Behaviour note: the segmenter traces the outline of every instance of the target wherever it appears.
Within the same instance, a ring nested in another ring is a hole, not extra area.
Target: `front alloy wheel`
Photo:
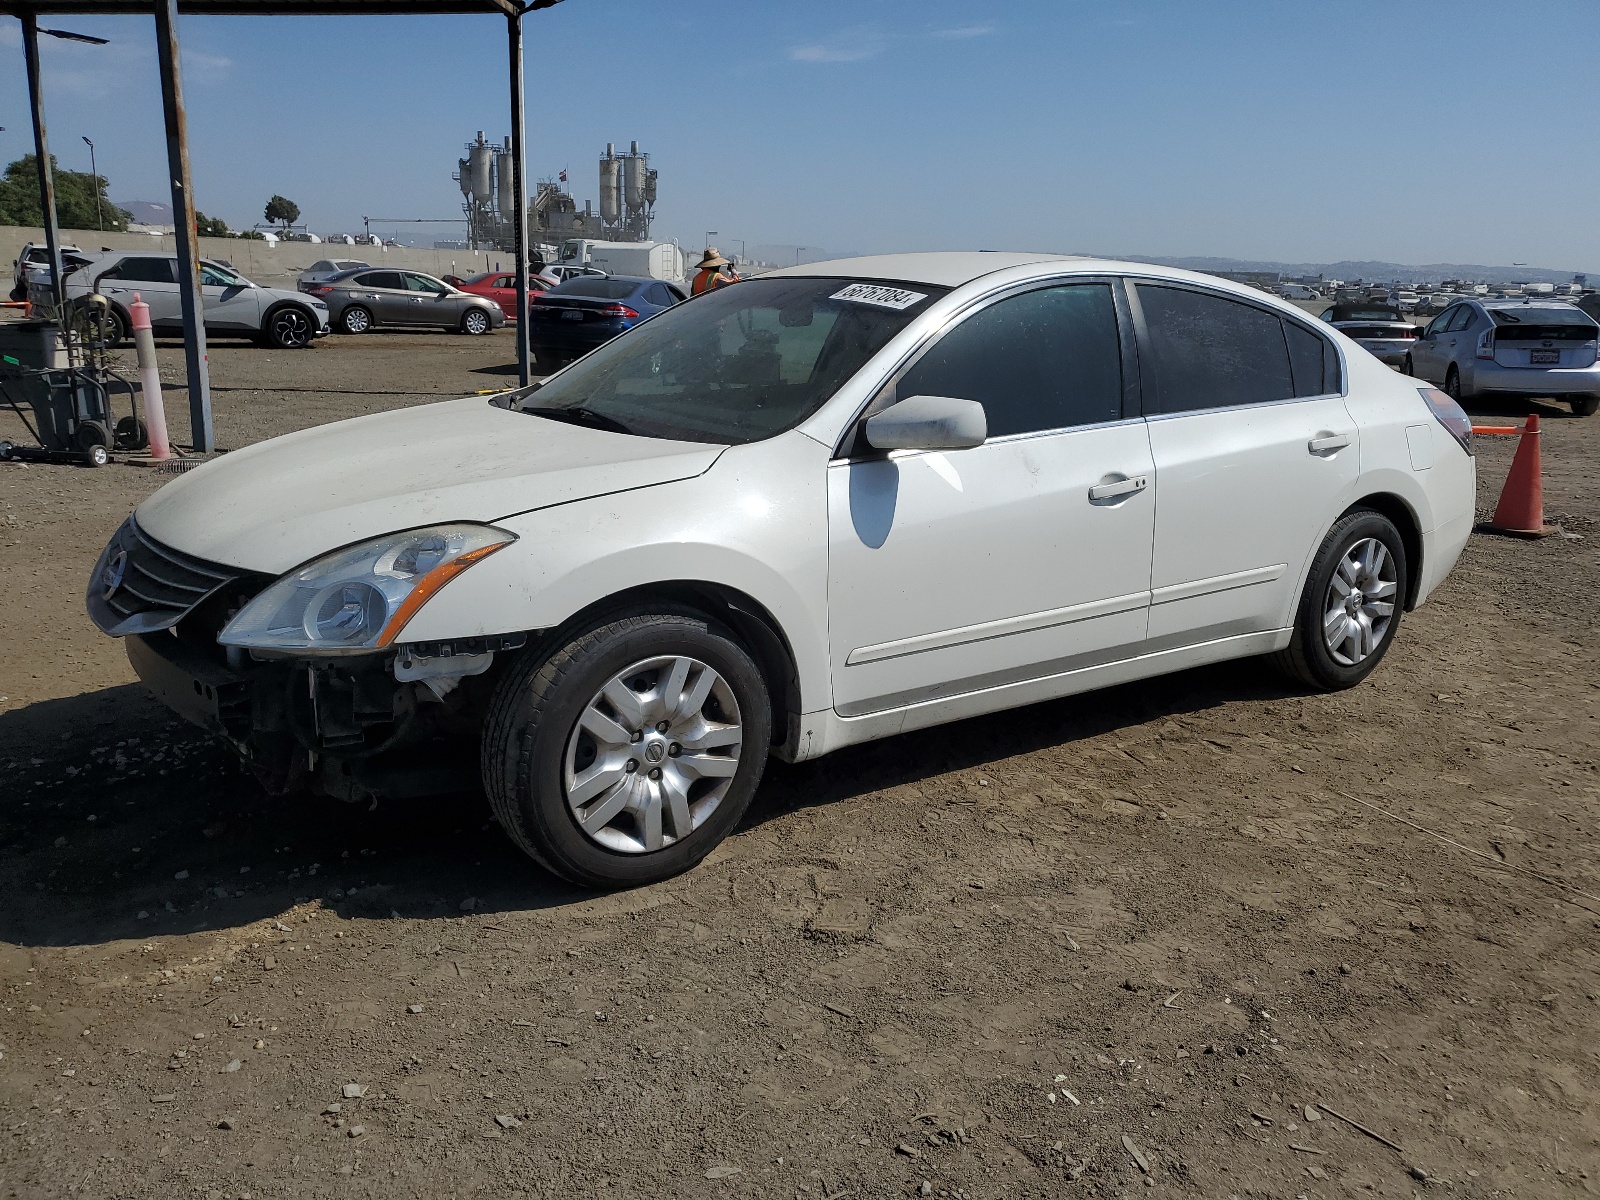
[[[568,740],[563,772],[567,805],[584,833],[602,846],[621,853],[638,854],[662,849],[687,836],[705,823],[725,797],[739,766],[742,729],[738,704],[728,683],[710,665],[690,657],[658,657],[635,663],[613,676],[590,700]]]
[[[491,702],[481,750],[484,785],[497,820],[516,843],[548,869],[578,884],[609,888],[635,886],[667,878],[695,865],[731,832],[756,792],[771,744],[772,704],[761,669],[731,630],[695,612],[657,611],[621,613],[561,644],[532,649],[502,677]]]
[[[471,335],[481,335],[489,332],[491,325],[490,317],[487,312],[479,308],[471,308],[463,316],[461,322],[461,328],[464,333]]]
[[[303,348],[310,345],[315,333],[311,320],[302,308],[290,305],[277,310],[270,315],[267,328],[268,341],[277,348],[292,349]]]

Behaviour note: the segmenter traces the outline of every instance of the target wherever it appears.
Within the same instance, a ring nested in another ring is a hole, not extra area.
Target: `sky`
[[[530,165],[537,178],[568,168],[577,201],[597,198],[596,161],[605,143],[638,139],[661,174],[655,234],[699,249],[712,229],[725,252],[744,241],[840,253],[948,249],[1011,249],[1330,262],[1346,259],[1509,264],[1600,272],[1600,108],[1591,99],[1600,23],[1597,0],[1456,0],[1447,10],[1382,0],[788,0],[570,0],[526,18]],[[359,231],[361,217],[458,217],[455,163],[479,128],[496,141],[508,132],[505,21],[494,17],[250,18],[184,16],[180,30],[197,204],[239,228],[257,222],[273,192],[295,199],[314,232]],[[168,200],[153,31],[149,18],[57,17],[43,22],[112,39],[103,47],[40,39],[51,146],[64,166],[87,171],[89,135],[115,200]],[[0,18],[0,162],[32,149],[18,22]]]

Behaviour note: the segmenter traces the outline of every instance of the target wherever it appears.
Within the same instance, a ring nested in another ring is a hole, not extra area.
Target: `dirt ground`
[[[1530,542],[1475,535],[1450,581],[1404,623],[1392,655],[1371,681],[1339,696],[1303,695],[1254,661],[1220,666],[890,740],[796,767],[774,764],[742,829],[693,874],[628,894],[584,895],[539,872],[492,825],[482,797],[357,809],[326,800],[268,801],[209,743],[140,690],[120,650],[83,616],[82,591],[96,554],[127,510],[164,481],[147,468],[0,467],[0,957],[0,1197],[877,1197],[1590,1195],[1600,1191],[1600,867],[1597,844],[1600,653],[1600,420],[1544,414],[1547,512],[1571,535]],[[512,339],[413,334],[330,339],[300,354],[215,343],[216,422],[227,447],[318,422],[503,384]],[[1509,440],[1480,439],[1481,505],[1491,508],[1512,453]]]

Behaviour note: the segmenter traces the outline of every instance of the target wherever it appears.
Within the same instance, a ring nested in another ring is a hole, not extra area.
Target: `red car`
[[[515,320],[517,315],[515,273],[497,271],[479,274],[462,281],[447,280],[462,291],[492,299],[498,303],[508,320]],[[548,284],[530,272],[529,281],[529,297],[547,289]]]

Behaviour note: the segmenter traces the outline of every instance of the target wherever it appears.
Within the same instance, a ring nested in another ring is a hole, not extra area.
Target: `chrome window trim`
[[[983,446],[1006,444],[1028,440],[1139,424],[1147,419],[1141,415],[1111,421],[1008,434],[985,440]],[[944,453],[949,451],[911,450],[895,450],[876,454],[870,460],[862,456],[835,455],[828,462],[829,468],[865,461],[875,461],[881,457],[899,459],[916,457],[927,454]]]

